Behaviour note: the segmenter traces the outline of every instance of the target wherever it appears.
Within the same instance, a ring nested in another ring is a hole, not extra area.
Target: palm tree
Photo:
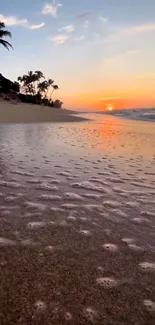
[[[52,98],[52,97],[54,90],[58,90],[59,89],[58,85],[52,85],[53,90],[52,91],[50,97],[50,101]]]
[[[48,93],[51,86],[53,87],[54,80],[50,79],[48,79],[47,82],[48,86],[45,97],[47,98]]]
[[[11,48],[13,49],[12,45],[7,41],[2,38],[6,37],[10,37],[10,39],[12,35],[11,34],[9,31],[5,30],[5,24],[2,22],[0,22],[0,44],[4,46],[8,51],[10,47]]]

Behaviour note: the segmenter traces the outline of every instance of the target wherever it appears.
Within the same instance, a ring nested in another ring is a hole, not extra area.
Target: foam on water
[[[83,197],[75,193],[70,192],[72,193],[68,192],[66,193],[65,194],[65,198],[69,200],[76,201],[83,201],[84,200]]]
[[[139,264],[141,269],[146,272],[155,272],[155,261],[154,263],[150,262],[142,262]]]
[[[33,202],[27,201],[26,203],[25,201],[25,205],[27,208],[41,210],[39,211],[43,211],[47,208],[46,207],[44,204]]]
[[[110,208],[117,208],[121,206],[121,203],[117,201],[107,200],[108,201],[103,201],[103,205]]]
[[[68,210],[70,210],[78,208],[78,205],[76,204],[72,204],[74,203],[70,204],[72,203],[65,203],[61,205],[61,208]]]
[[[107,288],[112,288],[117,286],[118,285],[118,281],[116,279],[108,277],[102,277],[100,278],[99,278],[95,281],[101,286]]]
[[[81,229],[80,232],[82,234],[86,236],[90,236],[91,234],[92,233],[88,230]]]
[[[147,299],[148,300],[144,300],[143,303],[147,310],[151,312],[155,312],[155,302],[151,300]]]
[[[11,246],[16,245],[16,241],[1,237],[0,238],[0,246]]]
[[[96,186],[89,181],[83,181],[85,182],[77,183],[72,183],[71,186],[75,188],[80,188],[93,191],[104,193],[109,193],[109,190],[106,188],[102,186]]]
[[[88,308],[85,308],[84,312],[84,316],[88,321],[93,322],[94,322],[97,316],[97,312],[91,307],[86,307]]]
[[[106,250],[112,252],[117,252],[118,250],[118,246],[114,244],[108,243],[101,246],[105,249],[103,250]]]
[[[123,240],[121,241],[127,244],[132,244],[136,241],[135,240],[134,238],[129,238],[125,237],[125,238],[120,239]]]
[[[44,312],[46,310],[47,306],[45,302],[40,300],[39,300],[35,302],[34,305],[35,308],[37,312]]]
[[[32,221],[34,222],[29,222],[27,225],[28,228],[39,228],[43,227],[47,225],[47,223],[42,221]]]
[[[40,184],[35,188],[39,190],[40,188],[40,190],[51,191],[58,191],[58,187],[56,186],[52,186],[45,183],[42,183]]]
[[[61,199],[61,197],[57,195],[51,195],[45,194],[41,194],[39,197],[40,200],[47,201],[60,201]]]

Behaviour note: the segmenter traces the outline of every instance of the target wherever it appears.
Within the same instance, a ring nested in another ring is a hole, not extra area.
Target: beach
[[[2,101],[0,101],[0,123],[36,123],[57,122],[71,122],[82,121],[83,119],[77,116],[71,114],[75,114],[75,112],[46,106],[20,103],[13,103]]]
[[[155,235],[155,130],[154,123],[142,121],[133,121],[117,117],[93,114],[85,114],[86,121],[80,122],[81,117],[71,115],[67,112],[45,107],[37,107],[20,104],[11,106],[13,114],[10,114],[10,106],[0,104],[0,121],[11,124],[0,124],[0,269],[1,276],[0,285],[0,324],[6,325],[11,324],[34,325],[65,324],[84,325],[88,324],[121,325],[155,325]],[[70,123],[72,118],[75,123]]]

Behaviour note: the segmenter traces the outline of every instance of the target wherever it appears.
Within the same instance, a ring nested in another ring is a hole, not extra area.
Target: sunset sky
[[[47,78],[53,78],[61,89],[53,96],[62,100],[66,108],[101,110],[109,107],[118,108],[141,107],[155,107],[155,0],[63,0],[59,2],[55,0],[51,1],[37,0],[3,0],[0,6],[0,20],[6,23],[7,27],[12,33],[12,43],[14,50],[8,51],[0,47],[0,72],[6,77],[16,81],[18,76],[26,73],[30,70],[41,70]]]

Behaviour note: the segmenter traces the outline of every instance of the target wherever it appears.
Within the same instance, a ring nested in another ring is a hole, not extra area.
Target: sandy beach
[[[32,105],[20,103],[9,103],[4,101],[0,101],[0,123],[32,123],[65,122],[76,122],[84,120],[84,119],[72,114],[76,114],[76,112],[56,108],[46,107],[48,106]]]
[[[138,121],[131,121],[110,116],[95,116],[92,120],[81,123],[0,124],[0,275],[0,324],[7,325],[47,325],[51,324],[92,325],[155,325],[155,289],[154,285],[155,271],[155,239],[154,234],[155,222],[154,201],[155,189],[155,133],[154,124]]]

